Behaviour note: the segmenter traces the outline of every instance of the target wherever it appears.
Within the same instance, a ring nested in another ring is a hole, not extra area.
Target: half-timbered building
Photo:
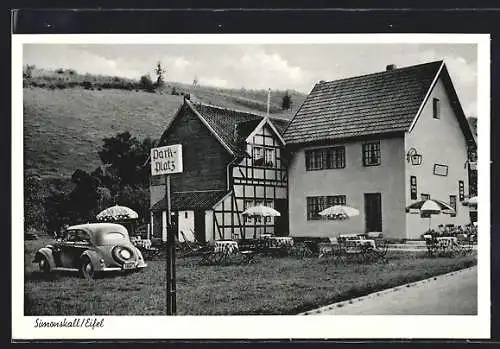
[[[282,134],[289,120],[222,108],[185,99],[184,103],[179,109],[161,137],[158,146],[182,144],[183,150],[183,173],[171,175],[171,201],[172,221],[181,239],[202,241],[225,239],[253,238],[265,233],[280,235],[288,235],[287,174],[287,166],[283,156],[284,142]],[[151,236],[166,239],[167,205],[165,194],[166,190],[164,177],[152,177],[150,189],[151,201]],[[272,207],[281,213],[281,217],[246,217],[241,214],[246,208],[260,204]]]

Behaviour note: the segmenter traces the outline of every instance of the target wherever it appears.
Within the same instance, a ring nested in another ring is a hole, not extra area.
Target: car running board
[[[74,268],[57,267],[56,267],[51,270],[56,271],[78,271],[78,269]]]

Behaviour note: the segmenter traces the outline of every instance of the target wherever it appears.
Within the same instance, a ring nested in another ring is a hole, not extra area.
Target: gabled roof
[[[228,191],[221,191],[215,190],[213,191],[204,191],[182,192],[173,192],[171,198],[171,209],[175,211],[182,210],[205,210],[210,209],[228,193]],[[152,206],[151,211],[162,211],[167,209],[166,200],[163,198]]]
[[[284,132],[284,137],[287,144],[298,144],[319,141],[408,131],[419,111],[444,62],[438,61],[429,63],[406,67],[377,73],[316,84]]]
[[[265,116],[242,111],[233,110],[211,105],[186,101],[186,103],[219,140],[226,149],[232,154],[236,155],[245,153],[242,145],[247,136],[258,126]],[[283,132],[289,120],[270,116],[268,120],[270,121],[278,132]]]

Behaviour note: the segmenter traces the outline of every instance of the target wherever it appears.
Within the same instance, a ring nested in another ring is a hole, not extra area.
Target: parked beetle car
[[[126,272],[137,271],[147,266],[141,253],[130,241],[127,229],[122,225],[111,223],[91,223],[68,227],[62,239],[58,239],[54,244],[50,244],[38,250],[32,263],[38,263],[40,270],[45,273],[61,270],[68,270],[79,271],[85,278],[92,279],[96,273],[113,271],[117,272],[121,271]]]

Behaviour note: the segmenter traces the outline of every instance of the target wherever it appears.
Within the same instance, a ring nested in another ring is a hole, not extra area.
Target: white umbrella
[[[443,213],[448,214],[454,214],[455,210],[448,204],[442,201],[433,199],[426,200],[422,200],[414,203],[407,207],[407,208],[410,213],[414,213],[429,214],[429,229],[430,231],[431,219],[431,214],[439,214]]]
[[[135,211],[125,206],[115,205],[104,210],[99,213],[96,218],[101,221],[114,221],[128,219],[137,219],[139,215]]]
[[[241,214],[248,216],[260,216],[264,217],[281,216],[280,212],[279,212],[273,208],[267,206],[261,205],[256,205],[258,206],[253,206],[248,208]]]
[[[319,215],[324,216],[331,216],[341,218],[349,218],[354,216],[358,216],[360,214],[359,210],[356,209],[348,206],[342,205],[335,205],[325,209],[318,213]]]
[[[470,206],[477,206],[478,201],[477,200],[478,197],[477,196],[473,196],[469,198],[464,201],[464,204]]]

